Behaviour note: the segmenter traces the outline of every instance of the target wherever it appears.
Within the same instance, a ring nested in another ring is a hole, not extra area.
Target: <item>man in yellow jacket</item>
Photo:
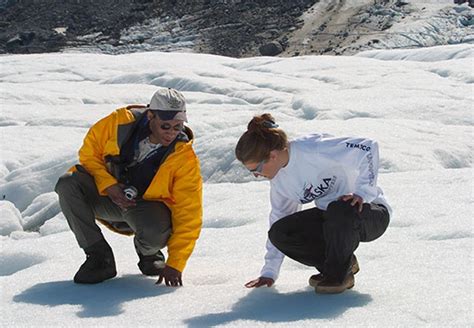
[[[61,208],[80,247],[84,249],[87,258],[74,277],[75,283],[98,283],[116,276],[115,260],[111,249],[97,224],[96,219],[118,233],[134,234],[134,245],[139,258],[138,267],[144,275],[159,276],[157,283],[165,282],[167,286],[182,286],[182,272],[199,236],[202,223],[202,181],[199,162],[192,147],[193,134],[190,128],[183,124],[187,121],[185,100],[182,94],[176,90],[168,88],[160,88],[153,96],[148,106],[130,106],[118,109],[92,126],[85,138],[79,153],[79,163],[57,181],[55,190],[58,194]],[[167,246],[168,258],[166,262],[161,249]]]

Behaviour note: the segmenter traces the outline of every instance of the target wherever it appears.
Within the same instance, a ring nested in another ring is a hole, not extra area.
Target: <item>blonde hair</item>
[[[268,159],[272,150],[284,150],[288,145],[288,139],[286,133],[276,125],[275,121],[271,114],[266,113],[258,116],[254,116],[252,120],[248,123],[247,130],[240,138],[235,149],[235,154],[238,160],[243,163],[252,162],[259,162]]]

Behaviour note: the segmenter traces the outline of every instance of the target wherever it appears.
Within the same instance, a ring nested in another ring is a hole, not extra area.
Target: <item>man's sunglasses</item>
[[[182,123],[178,124],[174,126],[168,123],[163,123],[158,126],[163,130],[168,130],[172,129],[175,131],[176,131],[180,132],[184,130],[184,124]],[[153,115],[153,117],[157,118],[161,120],[161,119],[157,113],[155,113],[152,109]]]
[[[257,177],[258,175],[262,175],[263,167],[263,166],[266,161],[267,160],[263,160],[260,162],[259,163],[255,169],[250,170],[248,170],[252,173]]]

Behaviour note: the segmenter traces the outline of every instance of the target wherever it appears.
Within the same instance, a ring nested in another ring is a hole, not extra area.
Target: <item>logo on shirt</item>
[[[305,183],[303,190],[303,196],[300,200],[301,203],[305,204],[322,197],[329,191],[331,190],[334,185],[336,180],[336,176],[331,176],[333,177],[323,178],[320,184],[316,185]]]
[[[355,148],[360,149],[367,152],[371,150],[371,148],[372,147],[361,144],[357,144],[346,142],[345,141],[346,147],[347,148]]]

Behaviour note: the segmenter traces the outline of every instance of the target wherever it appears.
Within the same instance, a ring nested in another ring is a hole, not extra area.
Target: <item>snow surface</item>
[[[208,55],[169,53],[140,53],[116,56],[89,54],[10,55],[0,57],[0,129],[1,133],[0,190],[0,272],[1,302],[1,327],[32,326],[177,326],[204,327],[216,325],[238,327],[277,326],[312,327],[319,326],[473,326],[473,172],[472,168],[473,112],[473,45],[458,45],[413,50],[367,52],[355,57],[312,56],[292,58],[260,58],[234,59]],[[131,238],[104,232],[115,253],[118,269],[116,278],[98,285],[88,286],[73,284],[72,277],[85,258],[60,211],[53,187],[58,177],[77,160],[77,151],[88,128],[96,121],[120,106],[135,103],[147,103],[158,85],[182,90],[188,101],[189,122],[196,135],[195,148],[201,161],[204,180],[204,228],[184,274],[184,288],[173,289],[154,285],[155,279],[141,276]],[[317,295],[306,283],[315,270],[286,259],[275,288],[245,289],[242,284],[258,276],[263,259],[269,209],[268,182],[254,179],[234,158],[233,148],[252,115],[270,111],[291,137],[312,132],[371,137],[379,141],[381,150],[380,184],[394,210],[392,221],[384,236],[370,244],[361,244],[357,252],[361,268],[354,289],[339,295]]]

